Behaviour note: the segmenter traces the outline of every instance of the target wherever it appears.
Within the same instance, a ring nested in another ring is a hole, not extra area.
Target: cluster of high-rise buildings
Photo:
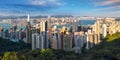
[[[56,49],[61,49],[67,51],[75,51],[77,53],[81,53],[83,49],[84,48],[88,49],[91,48],[100,43],[100,39],[98,34],[97,33],[93,33],[92,27],[86,27],[80,26],[80,25],[76,27],[75,25],[74,27],[75,23],[75,22],[70,23],[72,24],[72,25],[68,27],[66,26],[61,26],[63,27],[59,29],[57,25],[53,25],[53,28],[52,26],[51,19],[52,18],[48,17],[48,20],[43,20],[39,23],[34,25],[34,29],[33,26],[31,29],[35,30],[34,31],[34,33],[32,33],[32,43],[31,41],[32,45],[32,50],[39,49],[51,48]]]
[[[27,23],[26,21],[26,26],[25,30],[19,29],[21,30],[18,30],[16,29],[17,25],[15,25],[7,31],[4,31],[3,28],[0,28],[0,37],[6,38],[11,40],[13,41],[17,41],[22,40],[26,43],[31,43],[32,50],[39,49],[44,49],[48,48],[57,49],[61,49],[67,51],[73,51],[77,53],[81,53],[83,50],[83,48],[89,49],[95,46],[96,45],[100,44],[101,40],[101,38],[105,37],[108,34],[112,34],[116,32],[120,32],[120,20],[113,18],[98,18],[94,24],[94,25],[87,26],[83,26],[79,23],[76,27],[76,22],[79,21],[74,18],[69,17],[71,18],[70,19],[68,18],[61,18],[61,20],[57,19],[57,18],[53,20],[52,19],[51,17],[46,18],[42,19],[38,22],[33,24],[31,24],[31,20],[29,15],[28,14]],[[73,19],[75,20],[70,20]]]
[[[4,28],[0,27],[0,37],[4,38],[5,39],[10,39],[11,41],[18,42],[19,40],[23,40],[27,37],[25,37],[25,33],[22,29],[16,30],[17,26],[15,26],[11,27],[8,31],[8,29],[5,30]]]

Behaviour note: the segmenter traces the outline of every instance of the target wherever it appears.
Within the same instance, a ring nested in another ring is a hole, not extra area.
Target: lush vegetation
[[[120,32],[118,32],[112,35],[108,35],[105,39],[106,39],[106,42],[111,42],[120,38]]]
[[[80,57],[82,57],[82,60],[120,60],[120,32],[118,32],[112,35],[109,35],[105,38],[104,38],[102,43],[100,45],[96,46],[88,51],[82,54]]]
[[[120,60],[120,33],[116,33],[112,35],[109,35],[105,38],[103,39],[103,43],[100,44],[89,50],[83,50],[85,51],[81,54],[76,54],[72,52],[68,52],[61,50],[48,49],[38,50],[38,49],[33,51],[31,50],[30,49],[30,45],[28,44],[22,43],[24,42],[16,43],[9,41],[3,41],[1,42],[0,40],[0,52],[1,56],[0,59],[5,60]],[[3,54],[4,52],[4,56]],[[9,43],[10,42],[12,43]],[[6,51],[8,52],[5,52]]]
[[[20,52],[18,51],[23,51],[28,49],[29,51],[31,49],[31,45],[29,44],[27,44],[22,41],[17,42],[13,42],[7,39],[0,38],[0,56],[2,56],[5,52],[10,51],[8,52],[16,51]]]

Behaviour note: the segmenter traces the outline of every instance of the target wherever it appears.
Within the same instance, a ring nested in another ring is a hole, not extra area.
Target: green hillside
[[[82,57],[82,60],[120,60],[120,32],[116,33],[110,36],[110,35],[103,39],[102,41],[103,41],[100,45],[96,46],[85,53],[83,53],[81,57]]]
[[[27,44],[22,41],[17,42],[13,42],[7,39],[0,38],[0,56],[4,54],[6,51],[11,51],[9,52],[14,51],[25,51],[23,50],[29,49],[30,50],[31,49],[31,45],[29,44]]]

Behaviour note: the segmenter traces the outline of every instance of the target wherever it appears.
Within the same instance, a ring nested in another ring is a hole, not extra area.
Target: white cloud
[[[113,10],[120,10],[120,0],[101,0],[97,1],[99,0],[94,0],[94,2],[93,2],[95,7],[97,8],[95,10],[107,11],[108,9],[108,11]]]
[[[103,10],[101,11],[110,10],[120,10],[120,6],[108,6],[110,7],[106,7],[102,8],[104,7],[95,9],[96,10]]]
[[[34,5],[47,6],[61,6],[65,4],[63,3],[62,3],[58,0],[30,0],[30,2],[33,6]]]
[[[42,5],[42,6],[46,5],[46,1],[40,0],[41,1],[36,0],[35,1],[31,1],[31,4],[36,5]]]
[[[94,4],[97,6],[105,6],[117,4],[120,4],[120,0],[105,0],[97,1],[95,0]]]

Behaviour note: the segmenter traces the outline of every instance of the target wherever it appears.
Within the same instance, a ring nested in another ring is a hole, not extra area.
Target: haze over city
[[[100,17],[119,17],[120,15],[120,10],[119,12],[120,8],[119,9],[120,5],[120,0],[0,0],[0,16],[9,16],[13,15],[14,16],[19,15],[17,16],[25,15],[29,13],[34,16],[39,15],[66,15],[81,16],[93,16],[97,17],[95,16]]]

